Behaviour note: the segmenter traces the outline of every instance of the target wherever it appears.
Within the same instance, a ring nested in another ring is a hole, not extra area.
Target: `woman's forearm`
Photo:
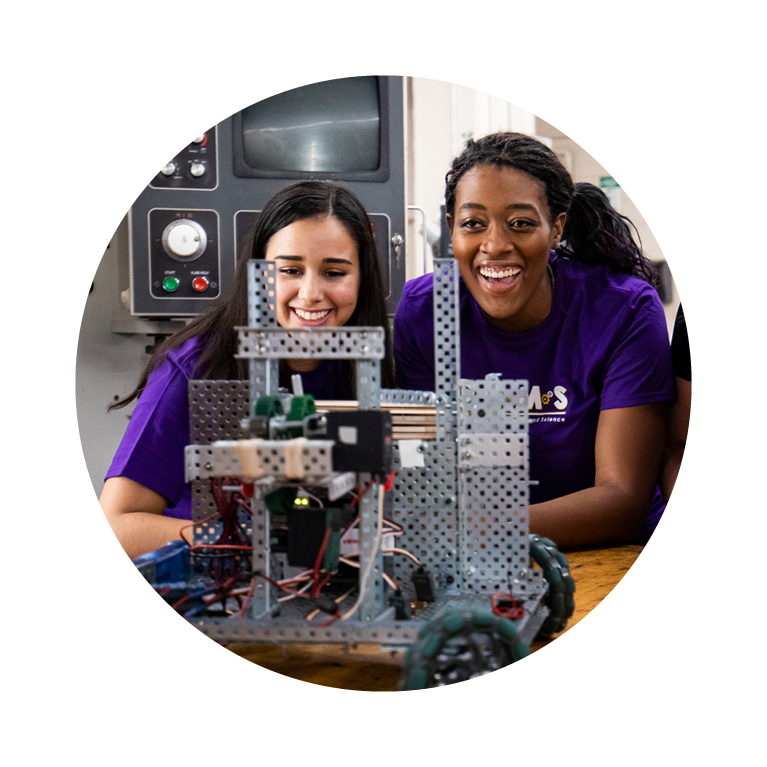
[[[530,509],[530,532],[552,539],[561,550],[621,544],[635,537],[641,529],[650,507],[651,498],[635,498],[616,485],[605,485],[586,489],[563,497],[532,505]]]
[[[668,502],[677,479],[684,452],[685,443],[675,443],[667,445],[664,455],[659,484],[664,499]]]
[[[183,520],[162,516],[168,502],[163,496],[136,482],[125,477],[117,476],[106,480],[99,500],[103,511],[114,533],[128,555],[133,558],[161,547],[173,540],[179,539],[181,528],[190,524],[189,520]],[[187,532],[188,539],[191,528]]]
[[[119,514],[108,520],[112,529],[128,556],[132,559],[161,547],[172,541],[182,538],[180,531],[183,526],[190,524],[189,520],[182,520],[139,511]],[[186,533],[186,540],[190,539],[191,527]]]

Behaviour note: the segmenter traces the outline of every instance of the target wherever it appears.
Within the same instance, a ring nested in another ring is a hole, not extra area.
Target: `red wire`
[[[518,604],[511,594],[502,592],[497,592],[492,596],[491,603],[491,609],[494,614],[511,619],[520,619],[524,617],[524,608]],[[512,607],[502,607],[497,604],[502,600],[505,602],[511,602]]]
[[[190,551],[195,551],[201,549],[214,549],[237,550],[252,551],[254,547],[250,546],[225,544],[224,544],[200,544],[190,548]]]
[[[338,607],[333,617],[328,621],[320,625],[323,628],[328,627],[338,620],[339,620],[341,616],[340,610]]]
[[[277,586],[280,589],[290,594],[298,596],[309,599],[312,599],[308,594],[302,593],[295,591],[260,573],[257,574],[257,575],[273,585]]]
[[[239,624],[242,625],[243,621],[243,616],[245,611],[250,603],[254,592],[255,586],[255,575],[251,580],[250,587],[246,595],[246,598],[244,602],[241,606],[239,613]]]
[[[327,527],[314,567],[314,583],[312,587],[312,598],[316,598],[321,587],[318,584],[320,565],[323,556],[331,533],[331,529]]]
[[[373,482],[368,482],[362,492],[353,499],[351,505],[355,506],[359,501],[368,491],[375,483]]]

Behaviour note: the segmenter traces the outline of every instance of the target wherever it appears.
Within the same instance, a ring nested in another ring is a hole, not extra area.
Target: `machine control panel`
[[[198,137],[163,167],[150,183],[150,188],[161,189],[188,189],[211,190],[217,187],[218,182],[216,126]]]
[[[212,210],[194,210],[152,209],[149,214],[150,294],[157,298],[181,298],[214,299],[220,295],[219,220],[218,214]]]

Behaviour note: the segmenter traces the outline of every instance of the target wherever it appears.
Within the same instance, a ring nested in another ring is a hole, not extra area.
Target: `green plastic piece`
[[[431,634],[433,627],[432,623],[427,623],[418,631],[418,639],[423,638]]]
[[[530,654],[530,649],[528,645],[521,640],[517,639],[512,649],[512,653],[514,657],[514,661],[516,661],[526,657]]]
[[[329,572],[337,570],[340,553],[340,547],[341,531],[332,531],[329,537],[323,557],[323,568]]]
[[[550,584],[562,584],[564,581],[561,568],[557,566],[558,564],[554,558],[550,558],[550,559],[543,568],[545,572],[546,578]]]
[[[265,496],[264,501],[270,513],[275,514],[286,514],[288,510],[294,508],[294,502],[297,492],[297,488],[287,487],[283,487]]]
[[[270,418],[276,415],[283,415],[283,407],[281,398],[279,396],[269,395],[264,395],[257,400],[254,416],[265,416]]]
[[[421,656],[431,659],[439,652],[443,644],[443,639],[438,633],[432,633],[421,641],[419,645],[419,652]]]
[[[496,625],[496,629],[501,637],[507,639],[515,639],[517,634],[516,626],[509,618],[501,618]]]
[[[472,621],[474,625],[479,627],[492,625],[496,617],[490,609],[479,609],[472,612]]]
[[[460,631],[466,624],[466,617],[461,611],[449,611],[444,617],[442,621],[442,627],[444,631],[451,635],[452,635]]]
[[[564,616],[565,610],[565,595],[562,593],[556,593],[552,595],[550,607],[552,615],[560,615]]]
[[[287,420],[290,421],[301,421],[306,417],[316,413],[315,401],[312,395],[294,396],[291,401],[290,411]]]
[[[426,687],[428,676],[427,668],[417,667],[412,669],[411,669],[408,675],[408,682],[407,686],[409,690],[423,689]]]
[[[574,611],[574,601],[575,583],[569,572],[569,564],[565,556],[558,551],[555,544],[548,539],[535,535],[529,535],[530,555],[541,568],[549,587],[549,592],[546,603],[551,611],[538,632],[537,639],[546,639],[554,633],[562,631],[566,626]]]

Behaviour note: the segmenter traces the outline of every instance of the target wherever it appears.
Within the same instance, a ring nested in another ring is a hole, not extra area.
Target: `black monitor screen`
[[[381,122],[377,76],[364,76],[316,83],[282,93],[252,105],[241,112],[242,159],[247,166],[255,171],[348,173],[377,171],[380,164]]]

